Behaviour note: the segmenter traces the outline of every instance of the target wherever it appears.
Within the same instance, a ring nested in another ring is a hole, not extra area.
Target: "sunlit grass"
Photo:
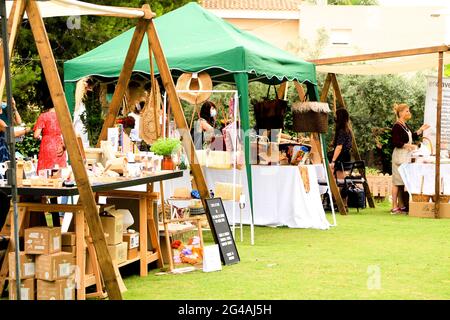
[[[223,268],[222,272],[204,273],[200,271],[179,275],[154,275],[158,270],[152,269],[148,277],[126,276],[124,280],[128,290],[123,296],[127,299],[272,299],[450,299],[450,219],[433,220],[389,215],[389,203],[377,204],[377,209],[366,209],[358,212],[352,209],[349,216],[337,216],[338,226],[327,231],[303,229],[256,227],[256,244],[251,247],[249,227],[245,228],[244,242],[237,242],[241,263]],[[205,241],[213,242],[209,232],[205,232]]]

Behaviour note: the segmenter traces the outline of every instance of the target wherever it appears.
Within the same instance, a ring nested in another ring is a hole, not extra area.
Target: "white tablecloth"
[[[423,194],[430,195],[434,195],[435,191],[435,164],[413,163],[405,163],[400,166],[399,169],[400,174],[404,182],[406,189],[411,193],[420,194],[422,176],[424,177]],[[450,164],[441,164],[440,173],[443,183],[440,188],[441,192],[444,191],[444,194],[450,195]]]
[[[254,217],[256,225],[277,226],[287,226],[293,228],[304,228],[327,229],[331,226],[326,218],[324,210],[321,202],[319,188],[315,166],[307,166],[309,175],[310,187],[310,193],[306,192],[297,166],[252,166],[253,201],[254,207]],[[219,170],[208,168],[203,168],[209,189],[214,189],[215,182],[225,182],[232,183],[233,179],[233,170]],[[236,183],[242,184],[247,200],[247,204],[243,216],[243,223],[249,224],[251,220],[247,181],[245,170],[239,170],[237,176]],[[233,203],[230,201],[225,201],[224,205],[227,212],[228,219],[231,225],[233,222]],[[235,222],[239,224],[239,207],[235,203]]]

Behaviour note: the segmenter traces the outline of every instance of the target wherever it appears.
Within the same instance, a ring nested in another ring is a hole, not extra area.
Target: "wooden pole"
[[[443,52],[439,52],[438,65],[438,84],[437,82],[438,90],[437,98],[436,133],[436,149],[435,180],[435,218],[440,218],[440,162],[441,140],[441,128],[442,106],[442,97],[443,75]]]
[[[287,86],[288,82],[286,81],[282,83],[279,87],[277,91],[277,97],[280,99],[284,99],[285,93],[287,89]]]
[[[155,26],[152,20],[150,21],[147,33],[149,38],[150,38],[151,48],[154,54],[164,87],[168,95],[169,100],[171,104],[176,125],[182,138],[182,143],[185,150],[188,153],[195,149],[179,98],[178,98],[173,80],[159,40]],[[192,159],[191,164],[191,168],[197,187],[201,196],[202,200],[209,198],[210,196],[204,176],[195,152],[195,150],[189,158]]]
[[[15,45],[25,11],[25,7],[26,3],[24,0],[16,0],[13,4],[8,21],[7,31],[8,33],[8,37],[9,56],[11,60],[13,49]],[[0,55],[0,94],[2,99],[5,86],[5,73],[3,55]],[[3,42],[0,48],[1,52],[3,52]]]
[[[107,129],[113,127],[117,116],[120,110],[121,103],[127,88],[143,39],[145,32],[146,31],[150,20],[144,19],[140,19],[137,25],[131,41],[131,43],[121,72],[118,81],[111,103],[100,134],[98,140],[97,147],[99,147],[102,141],[107,139]]]
[[[342,108],[346,108],[345,104],[339,85],[337,81],[336,75],[332,73],[331,75],[331,79],[337,101],[340,106],[336,109]],[[364,182],[363,184],[367,200],[369,204],[370,208],[375,208],[375,204],[369,185],[368,185],[366,177],[364,175]],[[358,161],[362,160],[359,152],[356,140],[354,134],[352,134],[352,142],[354,147],[352,148],[353,154],[356,160]],[[352,126],[350,121],[350,128]],[[361,170],[360,173],[362,174]]]
[[[294,85],[295,87],[300,100],[301,101],[302,101],[306,98],[304,90],[302,86],[298,81],[294,81]]]
[[[365,54],[348,56],[342,57],[336,57],[320,59],[312,60],[310,62],[314,63],[316,66],[350,62],[355,62],[372,60],[401,57],[442,52],[449,51],[449,47],[445,45],[441,46],[437,46],[421,48],[394,51],[374,53]]]
[[[41,60],[44,72],[55,109],[58,120],[60,125],[71,163],[72,168],[80,195],[80,199],[84,207],[86,220],[91,233],[108,294],[110,299],[115,300],[121,300],[122,298],[112,261],[107,246],[103,230],[94,197],[83,161],[77,146],[77,141],[67,103],[53,54],[42,17],[39,11],[38,5],[36,1],[27,1],[26,10],[33,34]]]
[[[321,92],[320,102],[326,102],[327,100],[327,96],[330,88],[331,82],[331,75],[332,74],[328,73],[325,80],[323,88]]]
[[[347,212],[336,181],[329,165],[326,168],[329,179],[330,188],[333,196],[335,198],[338,208],[339,211],[341,215],[345,215],[348,213]],[[331,74],[328,74],[325,81],[324,86],[321,93],[321,102],[326,102],[327,100],[327,96],[330,88],[331,80]],[[320,154],[322,154],[322,147],[320,143],[319,142],[320,150],[319,148]],[[324,163],[326,163],[324,158]],[[329,200],[332,202],[332,199]]]

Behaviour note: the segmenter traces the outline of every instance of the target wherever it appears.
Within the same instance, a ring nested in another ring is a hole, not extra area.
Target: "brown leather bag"
[[[254,112],[256,123],[256,129],[284,129],[284,119],[287,109],[288,103],[286,100],[280,99],[278,97],[275,86],[273,86],[275,91],[275,99],[269,99],[269,92],[271,86],[269,86],[266,98],[261,101],[254,104]]]

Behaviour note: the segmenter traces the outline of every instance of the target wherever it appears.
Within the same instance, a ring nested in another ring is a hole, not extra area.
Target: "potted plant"
[[[161,164],[161,170],[175,170],[174,162],[172,160],[172,154],[178,150],[181,146],[181,140],[174,138],[161,138],[152,144],[150,151],[156,154],[164,157]]]

